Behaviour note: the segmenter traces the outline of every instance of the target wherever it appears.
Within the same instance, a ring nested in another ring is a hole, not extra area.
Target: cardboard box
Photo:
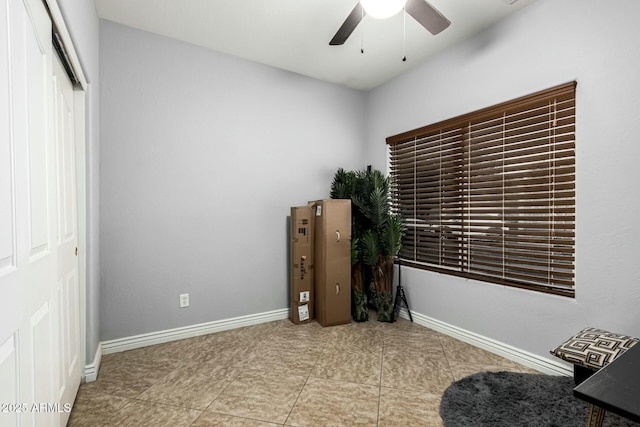
[[[345,199],[332,199],[313,202],[315,221],[314,237],[315,301],[315,313],[317,322],[323,326],[329,326],[350,323],[351,319],[351,200]]]
[[[290,234],[290,252],[291,256],[290,263],[290,305],[291,309],[290,318],[294,324],[307,323],[314,320],[314,244],[314,213],[312,205],[302,207],[291,207]]]

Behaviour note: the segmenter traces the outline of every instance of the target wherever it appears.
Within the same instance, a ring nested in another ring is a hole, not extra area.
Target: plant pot
[[[367,321],[368,319],[367,297],[363,287],[363,264],[361,260],[359,260],[354,265],[353,263],[351,271],[352,307],[352,319],[357,322]]]
[[[377,314],[377,320],[385,322],[394,322],[393,303],[393,257],[384,255],[379,258],[378,264],[372,268],[372,273],[375,285],[375,298]]]
[[[394,322],[394,314],[393,310],[394,306],[393,301],[393,293],[388,291],[377,291],[376,295],[377,311],[377,320],[381,322]]]
[[[365,292],[361,289],[352,289],[352,316],[354,321],[359,322],[363,322],[368,320],[368,309],[366,296]]]

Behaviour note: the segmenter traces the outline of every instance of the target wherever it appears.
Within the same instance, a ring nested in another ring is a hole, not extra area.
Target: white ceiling
[[[401,13],[386,20],[364,19],[343,46],[329,46],[329,41],[356,4],[358,0],[95,0],[99,17],[132,27],[195,44],[214,50],[356,89],[371,89],[424,62],[430,56],[447,47],[470,37],[536,0],[503,0],[428,0],[436,8],[453,23],[440,34],[433,36],[408,15]],[[406,16],[406,62],[402,62],[403,52],[403,21]],[[359,53],[363,42],[364,54]]]

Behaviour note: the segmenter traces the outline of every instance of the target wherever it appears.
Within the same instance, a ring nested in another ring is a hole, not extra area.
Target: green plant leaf
[[[386,190],[383,186],[376,186],[371,189],[369,196],[368,216],[376,230],[381,231],[386,221],[389,214],[390,205],[389,202],[389,196]]]
[[[402,238],[405,232],[404,224],[401,217],[391,213],[391,196],[392,180],[379,170],[347,171],[341,168],[335,173],[331,187],[331,198],[352,199],[352,243],[351,260],[353,265],[362,258],[368,266],[376,265],[380,255],[397,255],[401,247]]]
[[[402,246],[402,239],[405,233],[405,224],[403,218],[398,214],[388,216],[382,232],[382,240],[385,254],[387,255],[396,256],[399,252]]]
[[[360,243],[360,239],[356,237],[356,238],[352,237],[351,244],[351,263],[352,267],[357,263],[360,257],[360,249],[359,247]]]
[[[371,230],[367,230],[362,237],[362,246],[365,264],[372,266],[376,265],[382,252],[382,248],[379,236],[375,231]]]
[[[331,185],[330,196],[333,199],[350,199],[353,192],[353,188],[354,180],[355,175],[354,172],[346,172],[343,168],[339,168],[335,174]]]

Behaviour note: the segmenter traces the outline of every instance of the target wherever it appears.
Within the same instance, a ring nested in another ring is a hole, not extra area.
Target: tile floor
[[[97,381],[81,385],[68,426],[193,426],[249,426],[253,427],[286,426],[440,426],[439,407],[441,394],[451,382],[475,372],[490,370],[533,372],[531,369],[403,319],[391,324],[376,322],[374,313],[370,321],[323,328],[315,322],[296,326],[287,319],[104,356]]]

